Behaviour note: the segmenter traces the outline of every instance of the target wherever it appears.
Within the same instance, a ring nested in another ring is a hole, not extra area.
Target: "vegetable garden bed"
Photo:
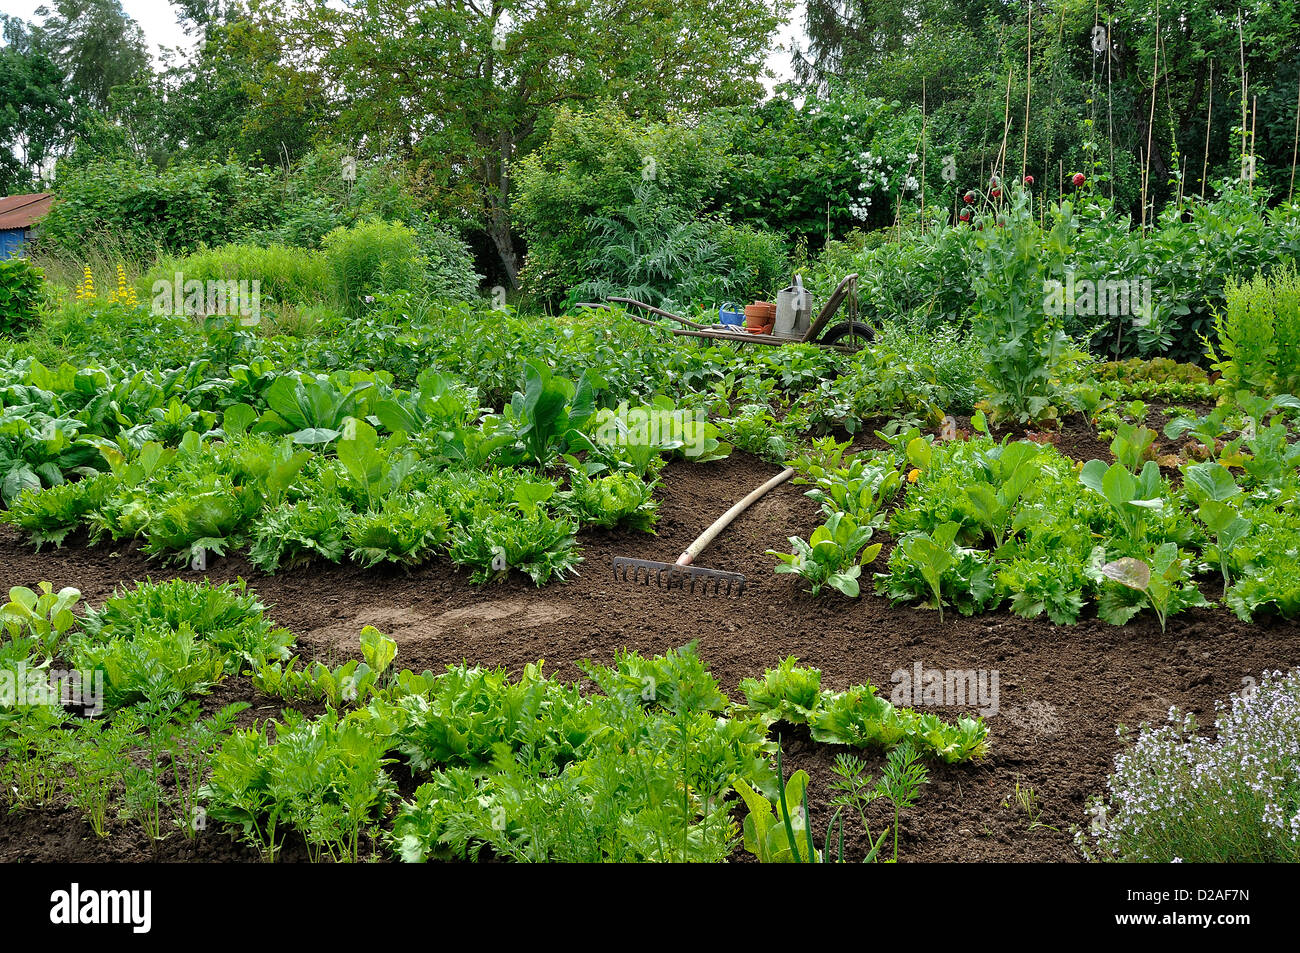
[[[1300,664],[1300,623],[1264,618],[1245,624],[1223,607],[1190,609],[1170,619],[1165,633],[1149,611],[1118,628],[1087,612],[1077,626],[1055,626],[1044,617],[1025,619],[1004,610],[972,617],[892,605],[865,585],[860,601],[810,596],[796,577],[772,575],[769,549],[783,548],[788,536],[805,535],[819,522],[817,507],[797,486],[782,486],[748,512],[709,550],[709,566],[747,573],[751,584],[739,600],[704,599],[618,585],[607,572],[611,553],[669,560],[699,532],[703,515],[774,473],[774,466],[738,452],[727,459],[702,464],[672,463],[665,472],[657,536],[585,529],[579,538],[586,559],[577,577],[538,589],[518,574],[482,589],[441,561],[406,571],[317,564],[264,576],[240,555],[211,560],[205,573],[164,567],[129,545],[64,548],[35,554],[11,527],[0,528],[0,561],[9,585],[75,584],[90,605],[99,605],[115,588],[146,578],[246,579],[274,621],[296,633],[299,657],[332,665],[356,656],[360,630],[373,625],[397,641],[397,666],[418,671],[466,661],[519,673],[542,658],[548,672],[564,680],[584,680],[579,660],[610,664],[619,650],[630,649],[650,657],[697,639],[699,654],[730,698],[743,701],[738,685],[793,655],[822,672],[822,688],[839,690],[869,681],[888,697],[894,671],[998,669],[1000,709],[988,718],[990,756],[972,764],[930,763],[930,782],[900,824],[901,860],[1076,860],[1071,828],[1087,826],[1086,800],[1100,792],[1121,744],[1115,726],[1162,721],[1172,705],[1210,722],[1215,704],[1264,670]],[[136,824],[111,818],[109,838],[95,837],[76,809],[61,807],[0,814],[0,860],[256,860],[258,855],[216,824],[191,841],[174,835],[152,847]],[[787,773],[802,768],[810,774],[809,805],[819,844],[830,816],[831,767],[843,747],[812,742],[807,727],[778,724]],[[229,676],[201,701],[205,714],[237,700],[252,703],[238,718],[242,726],[277,715],[284,701],[259,692],[247,675]],[[1076,459],[1108,458],[1082,426],[1064,430],[1057,449]],[[868,848],[859,826],[846,825],[846,856],[859,859]],[[409,798],[417,785],[405,764],[390,767],[401,796]],[[294,833],[280,852],[283,860],[308,859],[304,842]],[[926,708],[951,721],[974,707]],[[866,750],[868,765],[877,770],[884,758]],[[883,568],[893,542],[884,535],[885,549],[876,565]],[[289,705],[316,716],[322,704]],[[879,803],[871,808],[878,823],[887,818]]]

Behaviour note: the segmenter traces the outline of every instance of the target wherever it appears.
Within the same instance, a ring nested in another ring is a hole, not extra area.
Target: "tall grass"
[[[233,244],[198,251],[184,256],[165,254],[137,281],[137,289],[142,300],[150,299],[155,282],[172,283],[178,273],[187,281],[260,281],[261,296],[272,302],[306,305],[332,300],[333,290],[329,263],[321,253],[307,249],[277,245],[265,246]]]
[[[141,275],[158,256],[157,249],[151,254],[142,253],[135,244],[123,241],[120,237],[105,232],[87,236],[82,249],[75,253],[49,242],[37,241],[31,246],[29,259],[43,270],[48,284],[71,293],[83,279],[85,269],[89,267],[96,289],[114,289],[117,283],[117,268],[122,266],[130,283],[135,284]]]

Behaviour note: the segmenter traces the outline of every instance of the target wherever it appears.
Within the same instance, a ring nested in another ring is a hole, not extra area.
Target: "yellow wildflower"
[[[919,480],[921,470],[914,468],[908,473],[907,478],[908,482],[914,484]]]
[[[116,302],[134,306],[138,303],[134,287],[128,284],[124,266],[119,262],[116,267],[117,290],[110,298],[110,302]]]
[[[93,277],[88,266],[85,266],[83,272],[83,277],[76,289],[75,297],[77,301],[92,301],[96,298]]]

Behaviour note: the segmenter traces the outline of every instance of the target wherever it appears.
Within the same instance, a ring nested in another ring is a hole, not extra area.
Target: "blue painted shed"
[[[9,196],[0,198],[0,259],[22,255],[23,247],[33,236],[36,225],[48,213],[53,201],[53,196],[47,193]]]

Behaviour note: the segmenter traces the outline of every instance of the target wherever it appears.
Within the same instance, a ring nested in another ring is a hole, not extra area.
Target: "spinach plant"
[[[1217,554],[1225,588],[1231,585],[1229,568],[1233,551],[1251,532],[1252,525],[1249,519],[1239,515],[1239,506],[1233,503],[1243,495],[1228,469],[1216,462],[1209,461],[1196,465],[1188,466],[1183,469],[1185,487],[1189,495],[1198,505],[1196,516],[1215,537]]]

